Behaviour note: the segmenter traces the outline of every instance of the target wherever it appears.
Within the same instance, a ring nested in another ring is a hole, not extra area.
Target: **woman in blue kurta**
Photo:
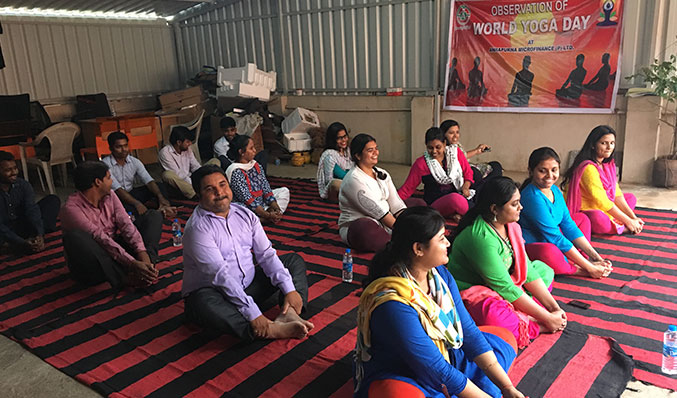
[[[590,243],[591,226],[588,217],[579,212],[571,216],[561,191],[555,184],[559,176],[560,158],[552,148],[543,147],[534,150],[530,156],[528,165],[529,177],[522,185],[521,200],[523,208],[519,223],[522,228],[523,237],[526,243],[526,250],[529,258],[541,260],[553,268],[556,274],[574,274],[600,278],[608,276],[612,269],[611,262],[602,258],[595,250]],[[584,257],[581,252],[585,253],[589,258]]]
[[[394,387],[400,396],[443,397],[447,395],[460,396],[523,397],[505,373],[515,357],[515,349],[496,335],[481,333],[463,306],[458,289],[451,275],[442,264],[446,262],[449,243],[445,236],[444,220],[436,210],[426,207],[414,207],[405,210],[395,222],[390,243],[373,258],[358,310],[358,331],[355,370],[355,397],[384,396],[384,391]]]

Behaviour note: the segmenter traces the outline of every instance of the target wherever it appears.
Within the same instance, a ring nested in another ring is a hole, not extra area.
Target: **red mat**
[[[317,325],[308,339],[241,344],[229,336],[213,336],[184,321],[180,289],[182,275],[181,250],[170,245],[170,224],[164,225],[161,249],[160,280],[148,292],[123,292],[114,297],[106,284],[84,289],[69,279],[63,257],[60,232],[46,236],[48,250],[33,256],[0,258],[0,331],[22,343],[38,356],[67,374],[91,386],[102,394],[116,397],[223,396],[252,396],[347,397],[352,395],[352,351],[354,344],[358,285],[366,274],[371,254],[355,253],[355,280],[351,285],[340,281],[341,257],[345,249],[337,234],[338,207],[317,199],[315,182],[270,178],[272,186],[289,186],[293,197],[282,223],[265,228],[279,253],[296,251],[307,261],[310,297],[307,316]],[[667,323],[677,318],[677,305],[674,300],[674,283],[677,279],[677,251],[673,246],[677,234],[676,213],[641,210],[648,223],[642,235],[634,237],[595,238],[594,245],[614,260],[615,272],[604,282],[574,278],[558,278],[553,294],[565,302],[573,298],[592,303],[590,310],[578,310],[564,305],[576,327],[582,338],[612,346],[612,341],[593,336],[612,336],[636,361],[635,377],[664,387],[677,388],[675,381],[660,374],[660,339]],[[532,382],[547,370],[541,360],[521,375],[519,387],[526,391],[542,391],[543,387]],[[555,355],[563,344],[546,335],[534,341],[532,347],[547,346],[546,354]],[[562,366],[553,381],[567,380],[560,375],[578,377],[574,366]],[[185,223],[195,203],[185,202],[179,216]],[[278,310],[272,299],[263,309],[271,314]],[[589,391],[600,383],[599,377],[591,381]],[[525,351],[518,359],[517,365],[530,351]],[[581,347],[591,347],[585,341]]]

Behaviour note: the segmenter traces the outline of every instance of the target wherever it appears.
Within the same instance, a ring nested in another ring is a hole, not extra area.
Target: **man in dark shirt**
[[[56,220],[60,206],[60,199],[54,195],[48,195],[36,203],[33,188],[27,181],[18,177],[18,169],[13,154],[0,150],[0,251],[5,251],[10,247],[23,251],[39,252],[45,249],[44,238],[45,232],[53,232],[56,228]]]

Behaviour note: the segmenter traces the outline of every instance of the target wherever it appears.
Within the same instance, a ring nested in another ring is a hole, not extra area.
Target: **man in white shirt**
[[[128,212],[130,211],[138,215],[144,215],[148,211],[147,202],[153,202],[152,207],[157,208],[165,217],[172,218],[176,216],[176,210],[167,199],[166,189],[162,183],[156,183],[150,175],[141,161],[129,154],[128,138],[126,134],[118,131],[109,134],[107,138],[111,155],[106,157],[102,160],[109,168],[113,182],[112,188]]]
[[[226,170],[228,166],[233,162],[226,156],[230,146],[230,142],[237,134],[237,129],[235,120],[232,118],[227,116],[220,119],[220,128],[223,135],[214,144],[214,156],[220,160],[222,169]]]
[[[227,157],[227,153],[230,147],[230,143],[238,133],[237,132],[237,127],[236,122],[232,117],[225,116],[220,121],[220,128],[223,135],[214,144],[214,157],[220,161],[221,168],[225,171],[234,160]],[[264,149],[258,152],[254,158],[263,168],[265,173],[267,172],[268,152]]]
[[[191,183],[191,174],[201,166],[195,157],[190,147],[192,146],[191,135],[189,129],[183,126],[178,126],[173,128],[169,139],[170,145],[165,146],[160,150],[159,157],[159,161],[164,170],[162,177],[163,181],[170,186],[179,190],[185,198],[192,199],[196,196]]]

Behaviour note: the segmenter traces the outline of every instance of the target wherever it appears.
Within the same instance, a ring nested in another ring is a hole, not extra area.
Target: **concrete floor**
[[[62,373],[37,357],[12,340],[0,335],[0,396],[22,398],[47,398],[67,396],[74,398],[84,398],[101,397],[98,393]],[[620,184],[623,190],[635,193],[638,198],[638,205],[646,207],[677,210],[677,191],[643,186]],[[621,398],[677,398],[677,392],[659,388],[631,380]],[[306,165],[302,167],[294,167],[287,164],[276,166],[271,164],[268,170],[270,175],[282,177],[315,178],[317,168],[313,165]],[[400,186],[405,180],[410,166],[395,164],[381,164],[381,166],[390,172],[396,186]],[[57,187],[57,193],[63,200],[74,189],[70,187]],[[505,172],[509,176],[519,182],[526,177],[526,172]],[[154,176],[154,170],[150,170]]]

